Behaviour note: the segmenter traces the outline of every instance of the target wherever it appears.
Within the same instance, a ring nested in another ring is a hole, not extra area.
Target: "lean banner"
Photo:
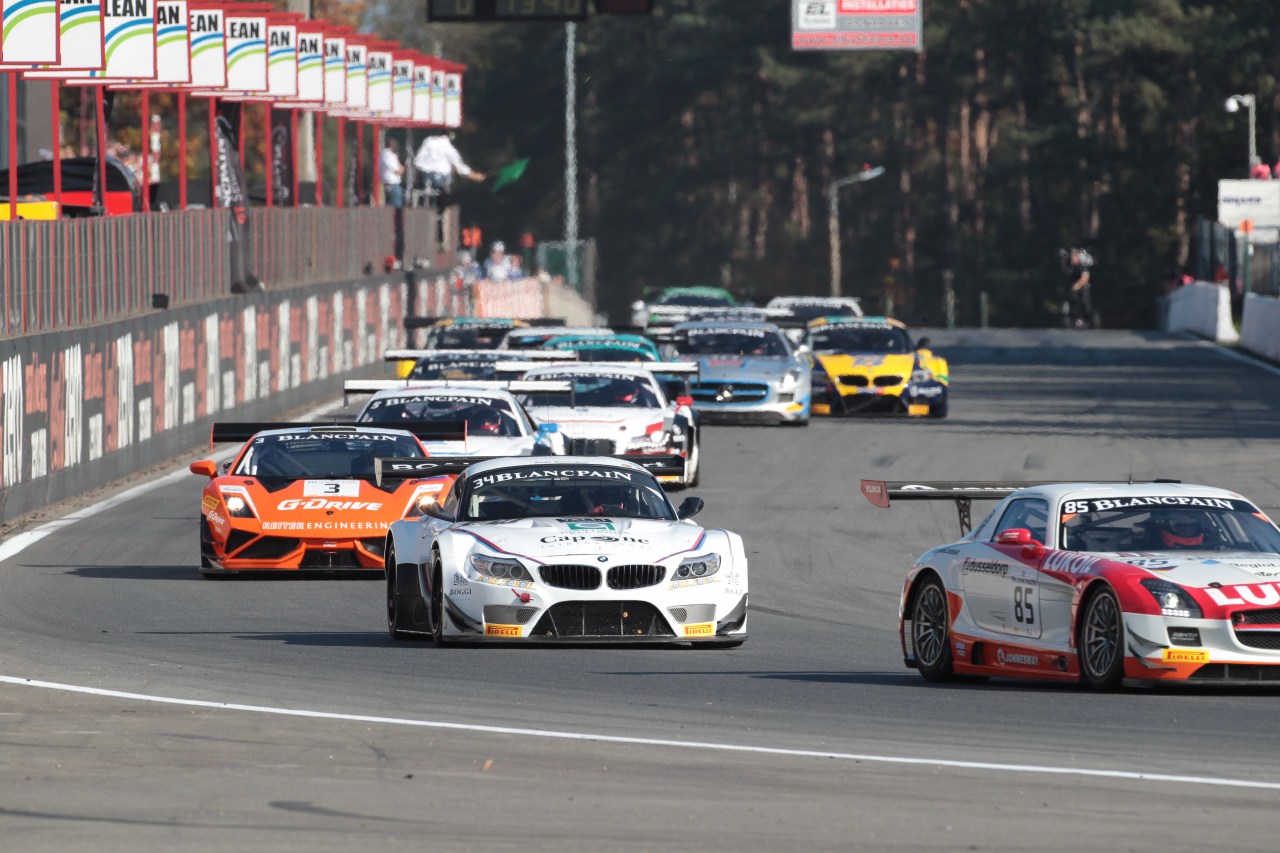
[[[102,70],[104,61],[103,53],[104,31],[99,0],[58,0],[59,34],[58,38],[61,61],[56,64],[41,64],[34,70],[31,64],[0,65],[0,70],[42,71],[57,72],[71,71],[84,72]],[[3,50],[9,51],[18,37],[12,34],[19,28],[16,22],[14,30],[8,30],[7,23],[16,19],[17,13],[7,14]],[[33,44],[22,49],[48,53],[47,44],[42,46]]]
[[[922,43],[922,0],[792,0],[792,47],[796,50],[903,50],[920,51]]]

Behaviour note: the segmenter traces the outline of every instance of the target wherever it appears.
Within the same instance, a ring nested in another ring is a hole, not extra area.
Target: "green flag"
[[[523,158],[514,162],[499,169],[492,191],[496,192],[506,186],[514,183],[520,179],[524,173],[530,161],[529,158]]]

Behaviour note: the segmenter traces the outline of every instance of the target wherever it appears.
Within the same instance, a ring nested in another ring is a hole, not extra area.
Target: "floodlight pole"
[[[830,295],[834,297],[842,296],[842,259],[839,210],[839,190],[846,186],[871,180],[883,174],[884,167],[868,168],[856,174],[832,182],[828,187],[830,256],[831,277],[830,284]]]
[[[566,161],[565,174],[565,185],[566,203],[565,210],[566,274],[570,287],[578,287],[579,267],[577,249],[579,229],[576,136],[576,67],[575,63],[576,41],[576,24],[572,21],[566,23],[565,83],[566,87],[565,138]]]

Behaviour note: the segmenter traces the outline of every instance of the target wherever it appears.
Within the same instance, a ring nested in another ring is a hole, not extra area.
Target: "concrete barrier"
[[[1233,344],[1239,341],[1240,336],[1235,329],[1231,313],[1230,292],[1227,287],[1204,282],[1195,282],[1176,289],[1166,297],[1166,310],[1164,320],[1164,331],[1185,331],[1220,343]]]
[[[0,408],[4,429],[0,468],[0,522],[108,483],[206,442],[213,420],[266,420],[283,411],[337,395],[342,378],[383,373],[382,350],[402,345],[406,287],[402,275],[232,297],[84,328],[0,340]]]
[[[1241,347],[1265,358],[1280,362],[1280,300],[1273,297],[1254,294],[1248,294],[1245,299],[1240,340]]]
[[[594,307],[576,291],[557,278],[545,281],[535,278],[513,281],[477,281],[472,290],[473,314],[482,317],[512,317],[522,319],[545,317],[563,317],[568,325],[587,326],[596,324]]]

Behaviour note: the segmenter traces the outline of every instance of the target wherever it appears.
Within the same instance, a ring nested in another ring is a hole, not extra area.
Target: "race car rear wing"
[[[582,365],[605,370],[624,368],[641,368],[653,374],[674,375],[697,375],[700,371],[700,365],[696,362],[577,362],[566,360],[565,366]],[[498,362],[493,366],[496,373],[522,374],[537,368],[558,365],[536,364],[523,364],[519,362]]]
[[[376,458],[374,462],[375,480],[379,488],[386,482],[461,474],[470,465],[492,460],[469,457],[446,457]],[[625,460],[639,465],[653,476],[683,476],[685,472],[685,458],[675,455],[638,455],[625,455],[603,456],[596,458]],[[558,465],[557,457],[543,457],[548,466]]]
[[[306,430],[314,434],[327,432],[345,434],[364,428],[372,428],[407,432],[424,441],[464,441],[467,437],[465,422],[425,421],[404,421],[391,424],[356,424],[353,415],[321,421],[307,422],[214,422],[211,431],[211,444],[247,442],[260,432],[271,430]]]
[[[518,380],[347,380],[344,384],[344,406],[348,404],[349,397],[355,395],[369,395],[385,390],[403,390],[407,392],[418,390],[440,389],[469,388],[503,390],[509,391],[514,394],[527,393],[573,394],[572,383],[556,380],[536,381]]]
[[[1057,485],[1063,481],[928,481],[892,482],[863,479],[861,483],[861,491],[870,503],[880,508],[889,508],[892,500],[952,500],[956,503],[961,534],[966,536],[971,530],[971,506],[973,500],[987,500],[998,501],[1021,489]],[[1156,479],[1149,481],[1096,481],[1099,485],[1141,482],[1166,483],[1178,483],[1180,480]]]
[[[507,361],[532,360],[550,360],[571,361],[577,358],[577,353],[571,350],[553,352],[540,350],[463,350],[459,349],[441,350],[407,349],[384,350],[384,362],[415,361],[426,359],[442,362],[480,358],[496,360],[500,358]]]
[[[406,316],[403,322],[405,330],[411,330],[431,327],[445,318],[432,316]]]

